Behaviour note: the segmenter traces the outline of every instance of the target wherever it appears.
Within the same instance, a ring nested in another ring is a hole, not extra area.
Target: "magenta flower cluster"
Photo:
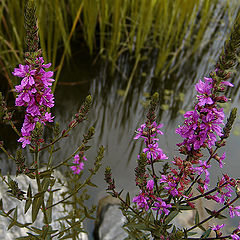
[[[84,167],[84,162],[82,161],[87,161],[87,158],[82,154],[84,153],[79,153],[81,154],[76,154],[74,157],[74,162],[73,160],[74,165],[70,167],[72,169],[73,173],[78,175],[83,169]]]
[[[149,165],[153,164],[158,161],[168,159],[168,157],[164,154],[162,149],[159,147],[158,143],[159,139],[157,138],[157,134],[163,135],[163,132],[159,130],[164,126],[161,124],[157,125],[155,121],[151,123],[142,124],[140,128],[136,132],[136,136],[133,138],[136,139],[143,138],[146,146],[143,150],[143,153],[145,153],[147,158],[147,164]],[[167,216],[170,213],[169,208],[171,208],[171,204],[167,204],[164,200],[158,197],[154,193],[154,180],[150,178],[147,182],[146,187],[141,189],[139,194],[133,198],[133,202],[137,204],[139,208],[143,208],[147,211],[150,208],[156,211],[160,214],[164,212]],[[137,186],[139,184],[136,182]]]
[[[18,95],[15,102],[15,106],[22,106],[26,107],[26,112],[23,125],[21,129],[21,136],[18,142],[21,142],[24,149],[27,144],[31,144],[31,134],[35,127],[37,122],[45,125],[46,122],[53,122],[53,116],[49,113],[47,109],[54,107],[54,98],[50,87],[55,79],[52,79],[53,73],[52,71],[45,71],[45,69],[50,67],[52,63],[44,64],[43,57],[36,57],[34,63],[34,64],[19,65],[19,68],[15,68],[12,74],[21,78],[21,84],[16,86],[15,88]]]
[[[147,156],[148,160],[148,164],[151,164],[151,162],[156,162],[160,160],[168,159],[166,155],[163,152],[161,148],[160,149],[158,143],[159,139],[155,137],[158,134],[163,135],[163,132],[159,129],[163,127],[163,124],[161,124],[157,125],[155,121],[150,125],[142,124],[141,127],[136,130],[137,135],[133,138],[136,139],[143,138],[146,146],[147,147],[143,149],[143,151]]]
[[[217,104],[219,102],[226,102],[229,100],[224,96],[218,96],[214,93],[217,91],[222,91],[226,85],[232,87],[234,85],[226,81],[221,82],[217,87],[212,78],[206,78],[205,76],[204,81],[199,80],[199,83],[196,84],[195,88],[198,93],[197,98],[197,102],[193,111],[189,111],[184,114],[185,119],[184,124],[176,129],[176,133],[184,138],[183,142],[178,144],[179,147],[184,146],[188,151],[201,149],[200,148],[206,144],[209,148],[213,146],[217,140],[217,136],[222,136],[222,126],[224,125],[223,121],[225,117],[222,107],[221,109]]]

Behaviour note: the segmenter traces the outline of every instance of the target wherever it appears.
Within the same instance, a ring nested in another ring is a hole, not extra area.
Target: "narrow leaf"
[[[165,224],[167,224],[178,215],[179,212],[177,211],[173,211],[166,217]]]
[[[88,185],[92,187],[97,187],[95,188],[99,187],[93,183],[89,180],[87,183]]]
[[[209,236],[211,232],[211,228],[210,228],[202,234],[201,238],[205,238]]]
[[[126,203],[129,207],[130,205],[130,198],[129,191],[126,196]]]
[[[51,192],[50,191],[49,196],[46,206],[48,209],[47,208],[46,215],[47,213],[48,222],[51,223],[52,221],[52,208],[48,208],[50,206],[53,204],[53,192]]]
[[[52,172],[51,170],[45,170],[47,171],[40,172],[39,176],[40,178],[49,177],[51,176]]]
[[[43,197],[36,197],[38,198],[34,198],[32,205],[32,222],[34,223],[36,219],[41,206],[43,202]]]
[[[195,223],[196,225],[199,224],[199,214],[197,210],[196,212],[195,219]]]
[[[31,186],[30,183],[28,189],[27,193],[27,197],[28,197],[25,204],[25,211],[24,209],[25,215],[26,213],[30,207],[32,202],[32,193]]]

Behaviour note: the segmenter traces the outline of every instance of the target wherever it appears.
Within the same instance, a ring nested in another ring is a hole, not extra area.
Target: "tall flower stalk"
[[[47,121],[48,122],[53,122],[53,116],[47,111],[54,106],[54,97],[51,91],[51,87],[54,80],[52,77],[54,72],[44,70],[51,66],[52,63],[44,64],[44,60],[41,56],[41,51],[38,47],[39,41],[38,35],[37,20],[35,12],[36,12],[34,1],[31,0],[26,3],[25,16],[26,42],[28,50],[25,54],[25,65],[20,64],[19,68],[15,68],[12,74],[15,76],[22,78],[21,83],[15,87],[16,91],[18,94],[15,103],[16,106],[22,106],[26,107],[26,112],[23,125],[21,129],[21,136],[18,141],[22,143],[22,147],[25,148],[26,145],[31,144],[33,140],[35,140],[34,145],[38,145],[44,140],[40,139],[33,139],[32,133],[35,128],[37,123],[45,125]]]

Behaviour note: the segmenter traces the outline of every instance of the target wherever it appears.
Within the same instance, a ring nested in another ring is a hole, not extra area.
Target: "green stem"
[[[38,188],[39,193],[40,192],[43,192],[43,189],[40,181],[39,172],[38,174],[39,168],[39,164],[40,166],[39,159],[39,154],[38,147],[36,147],[34,158],[34,163],[35,161],[36,165],[35,175]],[[43,198],[42,207],[43,214],[44,216],[45,224],[49,224],[48,218],[47,216],[45,204],[44,200]]]
[[[197,224],[192,227],[188,229],[186,229],[186,232],[188,232],[196,228],[204,223],[209,221],[211,219],[218,216],[221,212],[227,208],[237,200],[239,199],[239,196],[236,197],[236,198],[231,201],[231,202],[227,204],[215,213],[216,214],[211,215],[207,218]]]
[[[113,188],[113,192],[114,196],[115,196],[126,206],[130,209],[131,209],[131,211],[135,213],[138,217],[139,218],[144,222],[146,222],[146,219],[142,218],[144,217],[139,216],[138,212],[133,208],[119,196],[119,195]],[[153,223],[149,222],[148,223],[148,224],[155,228],[156,227]]]
[[[21,136],[20,132],[19,132],[13,122],[11,120],[9,121],[12,128],[17,134],[19,136]]]
[[[84,218],[80,221],[82,222],[79,221],[67,228],[62,231],[59,232],[52,236],[52,238],[53,238],[63,233],[68,231],[72,228],[79,225],[80,224],[86,219],[86,216],[84,216]]]
[[[197,200],[198,199],[206,196],[216,191],[220,188],[227,184],[227,182],[224,183],[218,187],[216,187],[213,189],[203,194],[201,194],[197,196],[191,198],[183,201],[180,201],[179,204],[185,203]]]
[[[13,160],[15,159],[12,155],[8,153],[6,149],[2,146],[0,147],[3,151],[8,157],[9,158]]]
[[[87,185],[90,180],[94,174],[92,172],[89,177],[85,180],[83,184],[82,184],[77,188],[70,194],[65,198],[59,201],[54,204],[51,204],[53,205],[47,207],[46,210],[55,206],[61,203],[62,203],[73,196],[82,188],[86,185]]]
[[[53,170],[65,164],[66,163],[78,153],[76,152],[82,151],[83,150],[85,145],[82,144],[80,147],[78,147],[76,151],[63,161],[57,165],[51,168]]]

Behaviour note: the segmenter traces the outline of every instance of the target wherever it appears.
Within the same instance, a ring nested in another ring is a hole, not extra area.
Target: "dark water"
[[[106,149],[103,166],[93,180],[100,188],[90,190],[91,199],[89,203],[96,204],[101,197],[106,195],[106,185],[104,181],[104,168],[110,165],[118,188],[130,191],[133,195],[137,190],[134,183],[134,169],[136,165],[136,159],[141,147],[141,142],[133,140],[134,132],[145,120],[147,97],[157,91],[160,95],[160,103],[157,111],[158,121],[165,124],[163,130],[165,135],[160,137],[160,146],[171,162],[172,157],[178,154],[176,143],[181,140],[175,133],[175,128],[183,122],[182,112],[192,109],[194,98],[194,86],[199,79],[205,77],[214,68],[214,64],[220,53],[224,42],[230,29],[225,20],[216,28],[211,25],[198,50],[194,53],[183,48],[173,61],[171,68],[163,73],[158,77],[154,77],[155,53],[154,51],[146,62],[141,62],[137,69],[136,74],[126,99],[124,100],[122,94],[127,85],[127,80],[133,68],[133,59],[128,55],[122,55],[118,63],[118,70],[111,74],[111,64],[103,60],[94,61],[93,57],[89,56],[87,49],[79,49],[73,44],[73,55],[69,63],[64,66],[55,94],[56,106],[54,110],[55,118],[63,128],[70,122],[73,114],[77,112],[81,104],[89,93],[93,96],[94,103],[86,121],[78,126],[70,137],[59,144],[62,149],[55,154],[55,162],[59,162],[71,154],[81,144],[82,136],[91,125],[96,128],[95,138],[88,143],[93,146],[87,153],[88,162],[85,169],[92,167],[99,145],[103,145]],[[231,177],[239,177],[240,163],[239,159],[240,151],[240,138],[238,134],[239,122],[239,117],[235,124],[235,135],[232,134],[224,150],[227,154],[225,168],[219,172],[214,170],[212,179],[214,183],[217,175],[227,171]],[[240,83],[239,71],[237,70],[231,82],[235,84],[234,88],[227,93],[232,97],[232,102],[228,107],[239,106]],[[13,148],[15,139],[14,134],[7,128],[2,128],[1,136],[11,137],[6,140],[14,143],[9,144],[9,150]],[[7,161],[4,155],[0,153],[1,163],[1,168],[14,172],[13,164]],[[88,229],[90,233],[94,225],[88,223]],[[235,219],[231,224],[236,224]]]

